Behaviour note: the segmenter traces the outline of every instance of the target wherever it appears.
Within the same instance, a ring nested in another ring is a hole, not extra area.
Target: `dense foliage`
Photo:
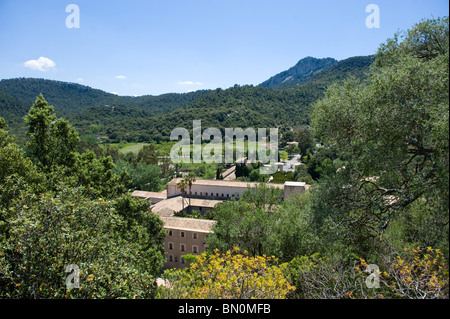
[[[391,221],[408,216],[416,216],[416,232],[422,227],[429,227],[438,237],[422,238],[413,244],[423,247],[431,246],[443,249],[448,256],[449,168],[448,124],[449,101],[449,58],[448,47],[449,27],[448,18],[421,22],[400,38],[391,39],[379,48],[372,76],[365,81],[347,81],[342,85],[334,85],[326,92],[326,98],[313,105],[312,126],[324,145],[332,145],[340,163],[320,184],[319,196],[322,200],[322,215],[345,228],[349,242],[369,243],[374,237],[394,231],[390,227]]]
[[[123,193],[124,187],[119,181],[124,177],[112,173],[114,165],[110,157],[97,158],[93,152],[80,154],[76,152],[78,136],[68,122],[56,118],[44,98],[39,96],[26,118],[29,125],[28,158],[7,131],[6,121],[0,119],[0,298],[152,298],[156,289],[156,279],[163,262],[163,241],[165,234],[161,220],[154,214],[149,213],[149,205],[146,201],[135,199]],[[74,290],[65,282],[69,275],[66,271],[74,265],[79,269],[79,280],[84,284]]]
[[[217,222],[213,229],[214,233],[209,236],[207,241],[210,248],[224,251],[232,249],[234,245],[248,252],[251,256],[274,255],[284,261],[288,261],[298,254],[305,254],[314,252],[313,248],[314,236],[309,230],[312,217],[308,208],[308,196],[296,197],[288,201],[282,201],[282,193],[280,189],[262,184],[245,192],[238,201],[232,200],[219,204],[213,212],[213,217]]]

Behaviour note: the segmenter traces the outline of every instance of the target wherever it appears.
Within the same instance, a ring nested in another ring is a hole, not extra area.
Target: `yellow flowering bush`
[[[295,288],[289,284],[283,273],[283,265],[278,266],[278,259],[272,256],[262,256],[250,257],[246,251],[241,254],[238,248],[234,246],[234,249],[222,254],[216,249],[210,254],[204,253],[197,256],[188,256],[190,267],[183,270],[166,270],[162,276],[168,284],[159,288],[158,298],[168,299],[282,299]]]
[[[391,257],[380,261],[379,265],[373,264],[380,269],[369,270],[369,264],[366,260],[361,258],[353,267],[347,262],[330,258],[316,254],[309,256],[296,257],[290,262],[287,273],[290,282],[297,288],[289,297],[304,299],[343,299],[347,298],[356,299],[428,299],[449,298],[449,276],[447,260],[440,250],[429,247],[425,249],[405,249],[404,253],[399,256]],[[377,285],[369,285],[375,276],[377,280]]]
[[[416,248],[411,250],[406,248],[403,256],[396,256],[394,261],[383,265],[384,270],[379,273],[380,282],[382,287],[378,296],[382,298],[430,299],[448,298],[449,292],[449,279],[448,264],[441,250],[429,247],[425,249]],[[367,262],[361,258],[361,270],[367,268]]]
[[[408,298],[448,298],[449,276],[448,265],[442,252],[438,249],[435,250],[430,247],[426,249],[419,248],[411,250],[405,249],[410,258],[405,259],[398,256],[396,261],[392,266],[388,278],[391,282],[391,287],[399,297]]]

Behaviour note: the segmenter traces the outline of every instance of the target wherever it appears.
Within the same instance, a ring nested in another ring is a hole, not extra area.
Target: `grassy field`
[[[121,148],[119,150],[120,153],[125,154],[129,153],[130,152],[134,153],[136,155],[142,149],[144,145],[150,145],[146,143],[129,143],[127,144]]]
[[[137,155],[140,150],[146,145],[151,145],[148,143],[111,143],[109,144],[101,144],[101,145],[104,149],[107,146],[113,147],[118,149],[121,154],[133,153],[133,154]],[[161,156],[168,156],[172,147],[176,142],[165,142],[158,144],[154,144],[156,149]]]
[[[126,154],[130,152],[136,155],[145,145],[149,145],[149,143],[128,143],[126,144],[107,144],[110,146],[117,147],[122,154]],[[170,155],[170,149],[178,142],[165,142],[158,144],[154,144],[156,149],[161,156],[166,156]],[[243,147],[245,152],[249,148],[246,140],[243,145],[241,142],[234,141],[233,148],[233,154],[238,146],[240,149]],[[225,153],[225,147],[226,146],[222,145],[222,152]],[[207,144],[209,143],[203,143],[202,148]],[[191,147],[192,149],[192,144]]]

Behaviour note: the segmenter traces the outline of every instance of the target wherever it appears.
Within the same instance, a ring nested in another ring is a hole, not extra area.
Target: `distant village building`
[[[297,146],[298,148],[299,143],[295,141],[291,141],[293,142],[287,142],[286,145],[289,146],[293,145],[295,148]]]
[[[277,167],[277,171],[283,171],[283,166],[284,168],[285,163],[281,162],[277,162],[273,164]]]
[[[311,185],[308,185],[304,182],[291,182],[289,181],[284,183],[284,187],[283,200],[286,200],[294,194],[298,194],[299,195],[303,194],[306,190],[309,190],[310,186]]]

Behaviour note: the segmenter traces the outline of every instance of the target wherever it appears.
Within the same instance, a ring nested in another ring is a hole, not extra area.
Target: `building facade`
[[[212,180],[198,179],[193,183],[191,188],[186,187],[185,192],[185,197],[209,199],[214,200],[228,200],[234,198],[238,198],[251,187],[255,187],[261,183],[255,182],[229,181],[227,180]],[[183,178],[176,178],[167,184],[167,198],[175,197],[181,195],[181,189],[179,189],[177,185]],[[268,186],[284,189],[284,185],[280,184],[271,184]]]
[[[174,268],[181,269],[187,267],[188,265],[183,256],[187,254],[196,255],[206,252],[207,246],[206,240],[208,235],[212,232],[212,228],[216,221],[186,218],[170,217],[160,217],[164,223],[164,228],[169,232],[165,239],[165,245],[166,261],[164,265],[164,269],[169,269]]]
[[[188,266],[188,263],[183,258],[184,255],[189,254],[197,255],[206,251],[207,247],[207,238],[212,232],[215,221],[210,220],[175,217],[174,214],[183,211],[191,212],[195,210],[203,214],[208,211],[213,209],[220,202],[234,198],[238,199],[242,194],[250,188],[260,185],[260,183],[254,182],[229,181],[223,180],[209,180],[199,179],[194,182],[190,188],[186,187],[184,196],[181,196],[181,190],[177,185],[183,178],[175,178],[167,184],[167,188],[164,192],[158,193],[135,191],[131,196],[145,199],[151,201],[150,211],[158,215],[160,219],[164,222],[164,227],[169,232],[165,239],[165,253],[166,261],[164,265],[164,269],[176,268],[180,269]],[[297,182],[287,182],[284,184],[268,184],[268,186],[278,188],[283,190],[283,201],[295,194],[302,194],[311,187],[305,183]]]

